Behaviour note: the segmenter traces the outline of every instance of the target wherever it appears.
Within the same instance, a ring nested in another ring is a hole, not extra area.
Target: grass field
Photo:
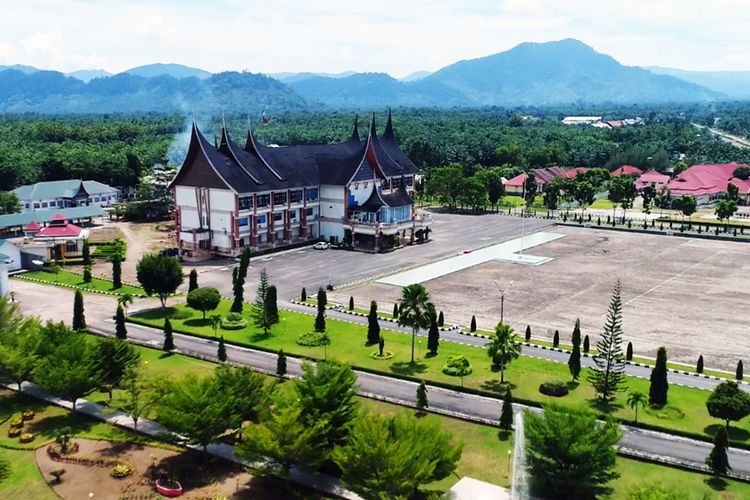
[[[112,293],[121,294],[129,293],[135,295],[145,295],[145,291],[142,288],[125,284],[120,289],[114,289],[111,281],[93,277],[91,283],[84,283],[81,275],[69,272],[61,269],[57,274],[45,271],[30,271],[22,274],[21,277],[31,278],[43,281],[52,285],[66,285],[76,287],[83,291],[91,290],[104,291]]]
[[[238,331],[220,331],[227,342],[274,350],[283,349],[287,354],[317,359],[330,358],[352,365],[389,374],[409,376],[501,394],[500,373],[492,370],[485,349],[443,341],[436,357],[427,356],[425,338],[418,339],[415,365],[410,364],[410,336],[397,332],[382,330],[386,350],[394,352],[394,358],[387,360],[376,360],[369,356],[377,347],[364,345],[367,330],[362,326],[335,320],[327,320],[327,331],[332,343],[327,347],[302,347],[295,340],[300,333],[312,331],[313,316],[293,312],[281,311],[281,322],[273,327],[270,335],[264,336],[253,327]],[[556,401],[564,405],[586,405],[599,412],[611,414],[625,421],[633,420],[633,412],[626,404],[627,392],[620,393],[614,403],[604,406],[596,400],[593,389],[586,381],[586,369],[582,372],[580,382],[572,382],[567,365],[529,357],[522,357],[510,364],[504,373],[515,397],[545,404],[553,399],[538,392],[539,385],[547,381],[567,381],[571,394]],[[663,409],[649,409],[640,413],[639,421],[665,429],[698,434],[708,439],[712,438],[721,422],[709,416],[705,407],[708,391],[672,385],[669,391],[669,404]],[[173,328],[204,337],[215,338],[207,320],[201,320],[199,312],[181,305],[174,308],[156,309],[131,315],[128,320],[161,328],[165,314],[171,314]],[[463,354],[472,364],[473,373],[462,380],[442,373],[442,366],[450,354]],[[750,433],[741,422],[734,423],[730,429],[730,439],[736,442],[750,443]],[[627,376],[627,390],[648,393],[649,381]],[[223,315],[227,313],[231,303],[224,300],[216,312]],[[249,318],[249,307],[246,307],[245,315]]]

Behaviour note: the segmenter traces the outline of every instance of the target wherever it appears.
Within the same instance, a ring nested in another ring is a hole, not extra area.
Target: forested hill
[[[83,113],[181,112],[220,113],[225,110],[240,111],[256,115],[264,111],[296,111],[316,108],[285,84],[261,74],[232,72],[218,73],[204,79],[192,77],[178,79],[167,75],[147,77],[125,73],[103,78],[97,78],[85,83],[78,79],[53,71],[39,71],[28,73],[12,69],[0,71],[0,113],[21,113],[30,112],[50,114]]]

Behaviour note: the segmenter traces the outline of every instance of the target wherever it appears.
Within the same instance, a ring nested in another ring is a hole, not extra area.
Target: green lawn
[[[589,207],[589,208],[600,209],[611,209],[614,207],[613,202],[606,198],[597,198]]]
[[[21,450],[1,449],[0,454],[11,463],[10,475],[0,482],[0,498],[9,499],[20,499],[24,498],[38,500],[55,500],[59,498],[47,484],[38,467],[35,460],[35,452],[31,450]]]
[[[65,285],[77,287],[83,291],[90,290],[104,291],[119,294],[129,293],[135,295],[145,295],[145,291],[142,288],[125,284],[120,289],[114,289],[111,281],[98,278],[93,278],[91,283],[84,283],[81,275],[69,272],[61,269],[57,274],[45,271],[30,271],[18,276],[22,277],[31,278],[44,281],[52,285]]]
[[[253,326],[237,331],[219,330],[225,341],[275,351],[282,349],[290,355],[321,359],[325,356],[351,365],[389,374],[409,376],[501,394],[500,374],[492,370],[485,350],[475,347],[442,341],[437,357],[426,356],[426,339],[418,339],[415,365],[410,364],[410,336],[382,329],[386,350],[395,353],[391,360],[374,360],[369,355],[377,350],[376,346],[365,346],[366,330],[364,326],[333,320],[327,320],[327,330],[332,344],[326,348],[300,346],[295,341],[298,335],[312,330],[314,316],[281,310],[281,322],[274,326],[269,336],[265,336]],[[563,405],[586,405],[598,411],[609,413],[625,421],[633,419],[633,412],[626,404],[627,392],[620,393],[615,402],[605,407],[595,400],[594,391],[586,381],[587,370],[582,371],[580,383],[569,383],[570,395],[559,399],[543,395],[537,389],[542,382],[556,380],[571,381],[567,365],[524,356],[509,365],[505,375],[515,397],[543,404],[554,400]],[[708,391],[672,385],[669,392],[669,406],[659,410],[650,409],[639,412],[639,421],[668,430],[695,433],[711,439],[721,422],[709,416],[705,407]],[[173,328],[203,337],[214,338],[214,332],[198,312],[179,304],[176,308],[156,309],[131,315],[128,320],[162,328],[164,315],[171,314]],[[453,354],[465,355],[473,367],[473,373],[462,380],[441,373],[447,356]],[[745,422],[733,423],[729,437],[736,442],[750,443],[750,433]],[[649,381],[628,376],[627,381],[628,389],[648,393]],[[224,315],[229,311],[230,301],[223,301],[216,313]],[[244,314],[252,325],[248,305]]]

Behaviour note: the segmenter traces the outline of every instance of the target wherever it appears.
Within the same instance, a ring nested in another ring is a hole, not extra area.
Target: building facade
[[[19,197],[22,213],[67,208],[97,205],[103,207],[118,203],[120,199],[120,190],[96,181],[66,180],[49,181],[18,187],[12,191]]]
[[[396,141],[390,114],[382,137],[378,137],[373,117],[365,142],[360,139],[356,119],[352,134],[347,141],[336,144],[273,147],[260,144],[249,130],[243,148],[235,144],[224,127],[215,145],[210,144],[194,124],[186,157],[171,185],[174,193],[177,244],[185,258],[197,260],[213,255],[236,256],[247,246],[260,249],[319,239],[349,245],[355,249],[378,252],[428,237],[429,218],[415,212],[412,188],[419,169],[402,152]]]

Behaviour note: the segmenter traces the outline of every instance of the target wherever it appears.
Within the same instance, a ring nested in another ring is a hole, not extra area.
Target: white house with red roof
[[[750,179],[744,180],[734,177],[734,172],[737,168],[749,166],[734,162],[725,164],[700,164],[691,166],[669,182],[667,186],[672,196],[691,196],[695,197],[698,205],[706,205],[726,197],[728,183],[737,186],[740,199],[746,203],[750,202]]]
[[[88,238],[89,230],[80,227],[72,223],[62,214],[56,214],[46,226],[39,229],[35,228],[30,228],[31,224],[24,229],[27,234],[32,234],[34,244],[43,243],[47,248],[47,258],[57,260],[81,256],[83,247],[83,241]]]
[[[647,186],[653,186],[657,192],[667,186],[671,178],[669,175],[664,174],[657,172],[653,169],[642,174],[636,179],[635,184],[637,190],[640,191]]]

